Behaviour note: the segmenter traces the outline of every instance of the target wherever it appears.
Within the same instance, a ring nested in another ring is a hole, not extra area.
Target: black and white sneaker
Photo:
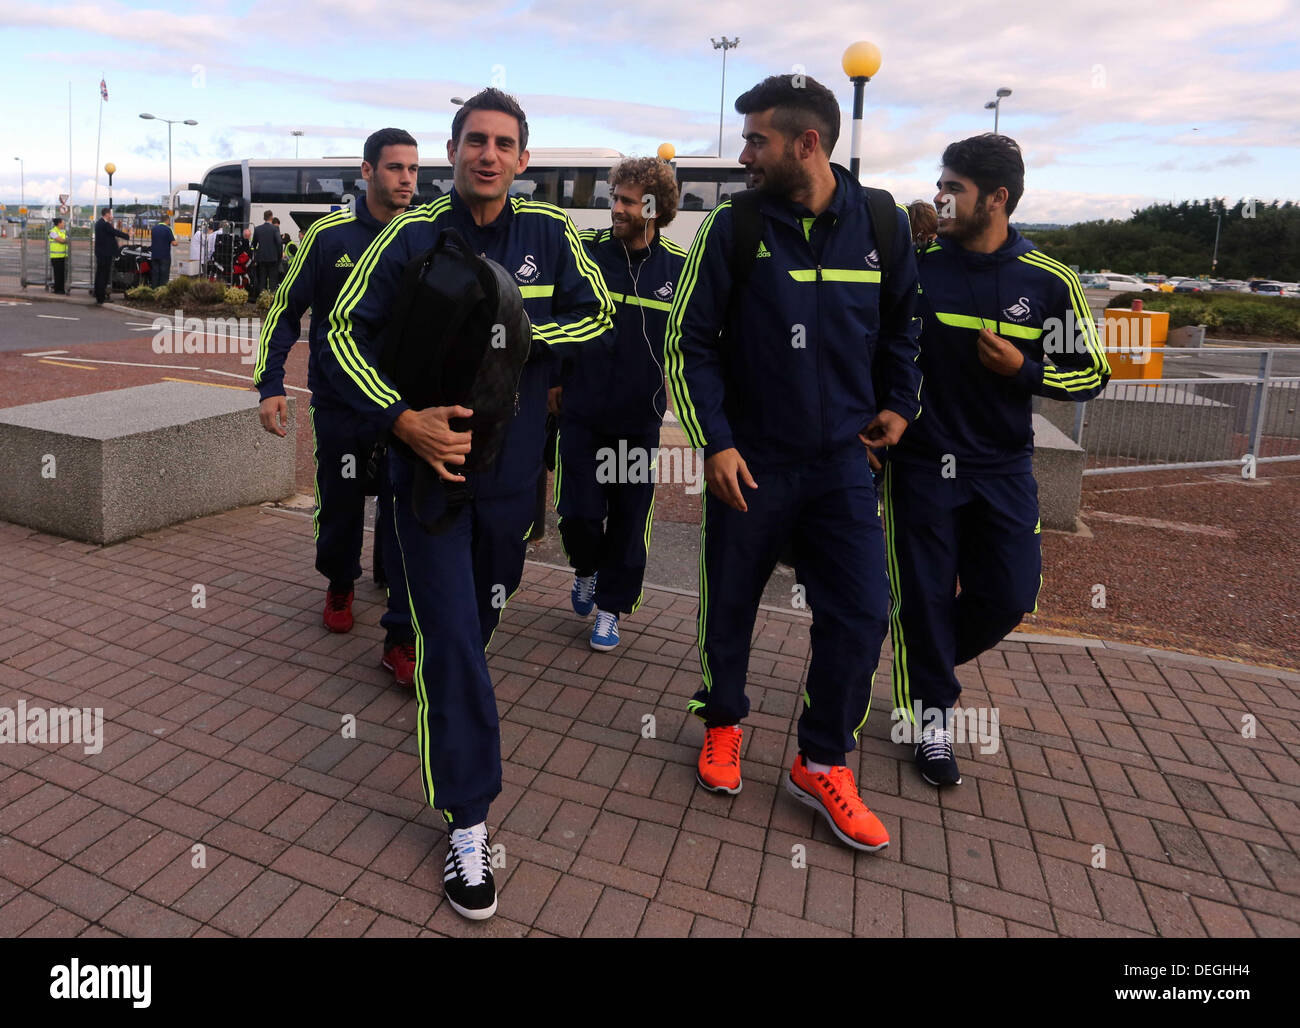
[[[480,823],[471,827],[452,830],[444,870],[444,890],[450,905],[462,916],[475,920],[487,919],[497,911],[497,899],[495,885],[491,869],[491,860],[486,823]]]
[[[921,742],[915,747],[915,759],[918,770],[925,781],[934,786],[959,785],[962,780],[953,750],[953,732],[949,729],[934,727],[927,727],[922,731]]]

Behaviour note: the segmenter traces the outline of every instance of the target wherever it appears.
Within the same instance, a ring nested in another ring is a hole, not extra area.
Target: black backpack
[[[392,315],[381,343],[379,366],[413,410],[458,404],[474,410],[473,417],[451,419],[452,430],[474,432],[472,449],[456,473],[487,471],[495,464],[510,423],[519,409],[518,384],[531,347],[531,329],[516,282],[498,263],[475,254],[456,229],[443,229],[432,249],[410,261],[404,269]],[[414,461],[417,469],[413,497],[416,516],[428,532],[442,531],[471,497],[471,478],[463,483],[445,482],[403,442],[394,438],[391,444],[397,452]],[[441,483],[448,495],[447,513],[432,526],[421,520],[419,511],[435,482]]]

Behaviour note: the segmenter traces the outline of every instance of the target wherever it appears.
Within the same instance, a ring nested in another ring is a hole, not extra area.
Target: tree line
[[[1128,220],[1109,219],[1084,222],[1057,229],[1033,231],[1030,237],[1040,249],[1061,262],[1088,271],[1108,271],[1135,275],[1204,276],[1237,279],[1262,278],[1283,281],[1300,281],[1300,203],[1243,199],[1230,206],[1214,198],[1154,205],[1134,212]],[[1219,234],[1217,267],[1211,268],[1217,226]]]

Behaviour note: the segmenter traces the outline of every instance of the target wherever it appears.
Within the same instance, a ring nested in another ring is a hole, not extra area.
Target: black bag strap
[[[723,329],[732,323],[737,312],[756,259],[762,233],[763,219],[759,206],[759,192],[755,188],[732,193],[730,198],[733,211],[732,226],[732,244],[728,262],[732,280],[731,287],[724,316]]]
[[[881,269],[881,289],[883,295],[892,267],[895,249],[895,237],[897,224],[896,203],[891,193],[883,189],[872,187],[864,187],[867,209],[876,243]]]

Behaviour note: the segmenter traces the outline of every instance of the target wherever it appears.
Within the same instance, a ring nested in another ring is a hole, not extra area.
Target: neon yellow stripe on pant
[[[890,624],[893,653],[891,672],[895,710],[905,710],[909,721],[913,720],[911,709],[910,684],[907,667],[907,650],[901,619],[902,598],[895,535],[895,514],[893,504],[893,464],[886,464],[883,482],[883,507],[885,524],[887,567],[890,590]]]

